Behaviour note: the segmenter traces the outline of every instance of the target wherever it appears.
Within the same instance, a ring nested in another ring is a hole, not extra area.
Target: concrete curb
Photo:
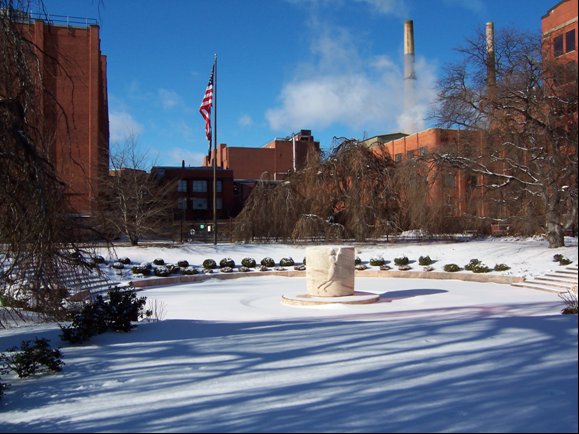
[[[522,282],[525,278],[518,276],[505,276],[455,272],[457,273],[429,271],[431,272],[413,271],[401,271],[391,270],[387,271],[375,270],[356,270],[355,277],[388,278],[406,278],[423,279],[446,280],[456,280],[489,283],[509,284],[518,282]],[[202,282],[211,279],[226,280],[249,277],[269,276],[292,277],[306,277],[306,271],[287,270],[289,271],[259,271],[189,275],[184,275],[165,277],[156,277],[132,280],[131,282],[135,288],[141,289],[158,286],[163,286],[184,284],[194,282]]]

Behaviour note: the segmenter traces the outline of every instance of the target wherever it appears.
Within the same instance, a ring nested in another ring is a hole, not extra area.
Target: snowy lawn
[[[281,296],[304,294],[306,279],[281,277],[269,276],[219,280],[150,289],[138,293],[166,308],[163,321],[142,323],[130,333],[100,335],[84,346],[62,346],[64,369],[60,374],[25,379],[3,376],[11,386],[0,403],[0,430],[4,432],[559,432],[577,432],[578,379],[577,316],[561,315],[562,303],[556,294],[498,284],[448,280],[356,278],[356,289],[381,294],[377,304],[305,307],[281,305]],[[440,263],[454,262],[462,266],[475,256],[488,264],[507,263],[515,275],[534,275],[559,266],[551,261],[554,253],[562,253],[577,262],[577,243],[568,248],[551,250],[538,240],[515,240],[423,245],[368,246],[360,248],[363,261],[381,252],[390,260],[404,252],[411,260],[427,254]],[[190,246],[180,249],[125,248],[117,251],[137,262],[163,257],[166,261],[233,258],[239,263],[243,257],[294,257],[297,263],[302,261],[306,248],[295,246]],[[38,325],[0,331],[0,350],[35,337],[48,337],[55,346],[62,345],[57,325]]]

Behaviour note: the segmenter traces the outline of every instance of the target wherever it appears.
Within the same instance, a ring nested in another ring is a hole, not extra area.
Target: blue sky
[[[324,148],[330,147],[334,136],[360,139],[380,134],[408,130],[408,114],[402,112],[403,24],[406,19],[414,20],[418,98],[412,117],[419,130],[433,125],[425,118],[434,97],[434,86],[446,63],[457,59],[455,49],[492,20],[496,30],[507,27],[540,33],[541,17],[559,0],[162,0],[44,0],[46,9],[49,14],[97,18],[101,29],[101,50],[107,57],[111,147],[124,143],[131,134],[137,138],[139,149],[158,165],[199,165],[208,148],[202,116],[198,112],[215,54],[218,58],[217,89],[217,141],[233,146],[262,146],[275,137],[285,137],[301,129],[309,129]]]

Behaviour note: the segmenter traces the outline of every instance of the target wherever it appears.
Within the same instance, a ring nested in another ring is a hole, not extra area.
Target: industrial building
[[[43,134],[48,159],[55,166],[58,178],[66,184],[65,192],[69,207],[76,216],[89,217],[95,212],[95,200],[99,194],[100,184],[99,180],[108,175],[109,141],[108,106],[107,97],[107,69],[106,56],[101,52],[99,26],[95,20],[53,16],[49,18],[27,14],[17,16],[16,23],[24,38],[33,44],[38,67],[39,86],[41,99],[38,103],[40,129]]]

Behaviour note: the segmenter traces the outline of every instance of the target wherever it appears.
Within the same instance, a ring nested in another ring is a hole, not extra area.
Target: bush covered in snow
[[[559,262],[560,265],[567,265],[571,264],[572,261],[568,259],[568,258],[561,254],[555,254],[553,257],[554,262]]]
[[[255,259],[250,257],[247,257],[242,259],[241,264],[244,267],[251,268],[255,268],[257,264]]]
[[[409,260],[408,257],[404,256],[400,257],[394,258],[394,261],[395,265],[400,266],[408,265],[409,264]]]
[[[168,277],[171,273],[170,269],[166,266],[164,265],[160,265],[155,268],[154,271],[155,276],[160,277]]]
[[[39,372],[60,372],[64,363],[61,359],[62,355],[61,351],[55,348],[51,348],[49,344],[49,340],[44,338],[37,338],[33,341],[22,341],[20,348],[14,347],[8,349],[9,354],[1,354],[0,360],[6,369],[14,371],[21,378],[27,377],[35,374]]]
[[[275,265],[275,261],[270,257],[265,257],[260,262],[262,266],[269,267],[274,267]]]
[[[294,266],[295,264],[293,258],[289,257],[285,257],[281,259],[279,263],[282,267],[290,266]]]
[[[133,274],[140,274],[144,276],[149,276],[151,271],[151,267],[144,266],[141,264],[142,265],[137,265],[132,267],[131,270]]]
[[[222,268],[227,267],[231,268],[235,267],[235,261],[231,258],[224,258],[222,259],[221,259],[219,264],[221,269]]]
[[[187,266],[187,267],[181,269],[182,274],[187,275],[194,275],[198,273],[197,269],[195,267],[191,266]]]
[[[457,272],[461,270],[461,269],[457,264],[451,263],[452,264],[448,264],[444,265],[444,271],[447,272]]]
[[[143,314],[143,310],[146,303],[146,297],[137,298],[134,288],[124,289],[117,288],[111,289],[108,293],[108,300],[99,295],[93,302],[84,306],[78,313],[74,314],[71,324],[68,326],[61,326],[62,333],[61,338],[66,341],[73,343],[83,343],[93,336],[109,331],[118,331],[129,332],[133,327],[132,322],[137,321]]]
[[[369,262],[370,265],[373,266],[377,266],[379,267],[385,264],[385,260],[381,257],[372,257]]]
[[[504,264],[500,263],[502,264],[497,264],[494,266],[494,270],[497,271],[506,271],[510,269],[510,267],[508,265]]]
[[[481,260],[474,258],[476,259],[471,259],[470,262],[463,268],[474,273],[486,273],[491,271],[491,269],[480,261]]]
[[[212,270],[218,267],[216,263],[215,260],[211,259],[205,259],[202,264],[204,269],[208,269]]]

